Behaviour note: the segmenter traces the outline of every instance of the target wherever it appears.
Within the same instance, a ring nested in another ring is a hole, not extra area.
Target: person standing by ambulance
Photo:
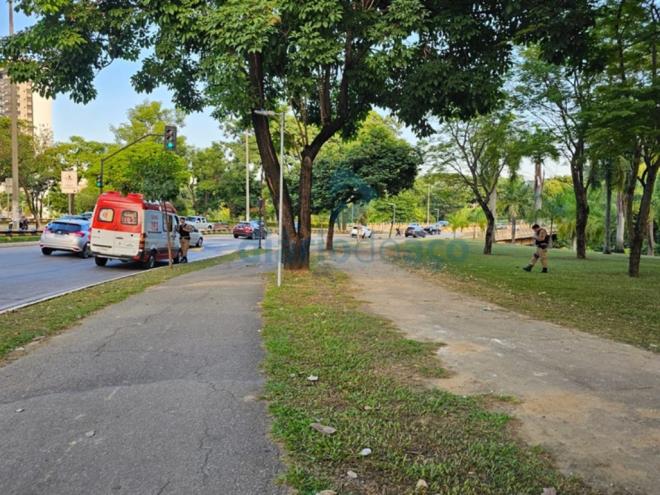
[[[530,261],[528,265],[522,269],[530,273],[536,262],[540,259],[542,267],[542,273],[548,273],[547,251],[549,246],[550,237],[546,230],[542,228],[537,224],[533,224],[532,228],[534,232],[534,238],[537,249]]]
[[[184,217],[179,217],[180,222],[177,230],[180,236],[180,246],[182,255],[181,262],[184,263],[188,263],[187,254],[189,249],[190,243],[190,232],[192,231],[192,227],[187,224]]]

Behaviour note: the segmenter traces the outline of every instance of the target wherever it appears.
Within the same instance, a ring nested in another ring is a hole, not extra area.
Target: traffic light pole
[[[134,145],[149,137],[159,136],[162,134],[149,133],[130,143],[126,145],[112,153],[102,158],[100,162],[100,184],[97,184],[99,188],[99,192],[103,194],[104,176],[104,165],[106,161],[115,156],[121,152]]]

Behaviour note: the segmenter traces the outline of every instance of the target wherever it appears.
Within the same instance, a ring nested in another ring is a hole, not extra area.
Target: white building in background
[[[32,85],[29,83],[21,83],[17,85],[17,99],[18,119],[25,121],[29,124],[35,136],[41,140],[44,144],[52,144],[53,137],[52,114],[52,100],[40,96],[39,94],[32,91]],[[10,80],[4,70],[0,69],[0,115],[8,117],[11,117],[10,96]]]

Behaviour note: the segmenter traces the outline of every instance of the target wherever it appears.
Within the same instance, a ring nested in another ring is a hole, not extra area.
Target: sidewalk
[[[340,257],[336,265],[351,277],[357,298],[365,302],[370,310],[391,320],[411,339],[446,343],[437,351],[443,365],[454,374],[449,378],[434,381],[434,385],[458,394],[489,394],[514,396],[520,403],[506,404],[523,439],[533,445],[538,444],[548,449],[563,472],[576,474],[607,493],[654,494],[660,485],[660,355],[549,323],[531,319],[463,294],[452,292],[439,283],[400,268],[368,253],[369,244],[360,247],[360,256]]]
[[[241,495],[286,493],[272,482],[280,471],[277,447],[267,437],[269,426],[264,403],[258,400],[264,382],[258,368],[262,357],[258,303],[262,296],[262,269],[256,257],[178,277],[86,318],[80,325],[44,343],[24,357],[0,369],[0,481],[2,495],[27,494],[210,494]]]

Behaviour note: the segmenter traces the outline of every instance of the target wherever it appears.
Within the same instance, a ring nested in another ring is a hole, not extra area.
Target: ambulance
[[[179,236],[177,232],[178,218],[175,208],[168,202],[162,208],[160,203],[146,201],[142,194],[131,193],[124,196],[117,192],[106,192],[99,196],[92,216],[90,249],[97,266],[105,266],[109,260],[118,260],[126,262],[138,262],[145,268],[152,268],[160,261],[169,261],[167,238],[170,237],[173,262],[178,263],[181,258]]]

